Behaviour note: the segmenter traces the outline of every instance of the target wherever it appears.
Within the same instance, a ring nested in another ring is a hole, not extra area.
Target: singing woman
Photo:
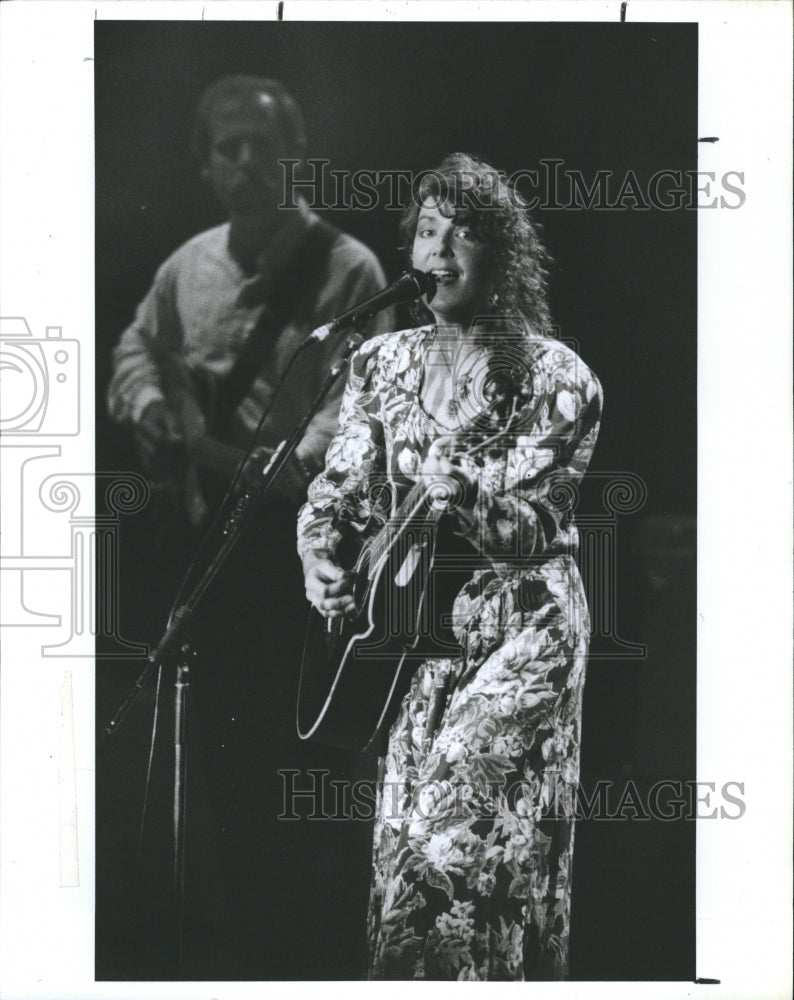
[[[582,699],[589,640],[589,613],[574,556],[578,539],[572,516],[578,482],[588,466],[598,434],[602,395],[598,380],[579,357],[551,334],[546,289],[548,258],[519,194],[491,166],[465,154],[453,154],[425,176],[400,225],[412,266],[433,276],[436,288],[423,299],[424,325],[368,340],[353,358],[337,433],[328,450],[325,470],[311,484],[298,529],[308,600],[328,618],[350,614],[354,607],[352,575],[338,563],[339,546],[376,529],[382,516],[373,483],[391,481],[395,496],[418,479],[447,489],[446,517],[471,554],[470,569],[454,600],[451,622],[460,653],[428,657],[417,668],[389,731],[387,749],[381,758],[368,925],[371,979],[537,980],[565,978],[568,965],[574,806],[578,781]]]

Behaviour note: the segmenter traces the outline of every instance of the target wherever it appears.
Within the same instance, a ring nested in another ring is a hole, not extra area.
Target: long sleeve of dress
[[[559,345],[550,347],[547,340],[533,367],[531,391],[515,423],[517,428],[496,460],[489,459],[479,462],[477,498],[471,511],[459,511],[462,532],[479,552],[496,561],[545,556],[572,550],[577,544],[570,516],[576,500],[576,486],[588,466],[598,434],[603,396],[598,380],[576,355]]]
[[[300,511],[298,521],[298,548],[301,556],[310,549],[321,550],[332,553],[336,550],[346,529],[362,530],[373,512],[373,481],[384,467],[385,458],[383,426],[379,414],[376,378],[377,352],[384,337],[376,337],[364,344],[352,358],[348,380],[343,393],[337,432],[328,446],[324,470],[309,486],[307,502]]]

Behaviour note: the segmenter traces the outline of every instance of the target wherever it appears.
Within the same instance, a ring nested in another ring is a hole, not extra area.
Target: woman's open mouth
[[[453,283],[458,279],[459,275],[457,271],[450,269],[432,269],[429,273],[431,274],[438,285],[448,285]]]

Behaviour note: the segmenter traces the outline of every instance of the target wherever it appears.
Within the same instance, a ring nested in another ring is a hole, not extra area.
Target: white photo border
[[[699,220],[698,301],[699,386],[698,573],[698,777],[708,781],[744,781],[745,815],[738,821],[697,823],[697,976],[720,983],[544,983],[543,996],[630,998],[722,997],[732,1000],[784,997],[791,982],[791,438],[791,5],[784,0],[738,3],[724,0],[629,0],[628,4],[513,0],[490,2],[337,3],[286,0],[281,15],[290,20],[461,20],[691,22],[699,23],[699,130],[720,141],[700,145],[699,171],[742,170],[747,198],[740,211],[701,210]],[[68,660],[41,657],[42,629],[59,625],[25,617],[27,606],[61,607],[74,575],[53,572],[72,552],[70,539],[42,536],[23,490],[23,469],[38,456],[30,437],[2,446],[2,672],[0,676],[0,995],[7,1000],[257,997],[263,988],[257,983],[94,983],[94,660],[78,651]],[[0,11],[0,144],[4,152],[0,193],[0,313],[25,319],[34,339],[44,341],[46,328],[61,327],[67,367],[79,353],[79,433],[53,427],[47,445],[71,477],[94,472],[93,19],[271,20],[279,16],[278,3],[46,1],[5,3]],[[49,503],[74,502],[85,524],[91,523],[93,495],[50,499]],[[18,561],[25,557],[36,596],[25,595]],[[371,990],[371,984],[336,984],[347,995]],[[285,997],[305,990],[305,983],[284,983],[278,988]],[[380,991],[401,995],[408,984],[391,984]],[[444,989],[436,984],[410,984],[409,989]]]

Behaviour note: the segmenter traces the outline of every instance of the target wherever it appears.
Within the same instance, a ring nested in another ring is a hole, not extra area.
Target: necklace
[[[471,376],[467,374],[463,374],[454,379],[453,384],[453,394],[447,405],[447,412],[450,417],[457,417],[459,413],[461,403],[466,401],[469,397],[469,385],[471,381]]]
[[[437,346],[444,365],[448,373],[452,388],[452,394],[446,405],[446,413],[449,418],[457,418],[461,409],[461,405],[469,399],[473,377],[470,370],[460,370],[464,366],[458,353],[453,362],[441,341]],[[470,354],[465,360],[468,364],[469,369],[477,362]]]

